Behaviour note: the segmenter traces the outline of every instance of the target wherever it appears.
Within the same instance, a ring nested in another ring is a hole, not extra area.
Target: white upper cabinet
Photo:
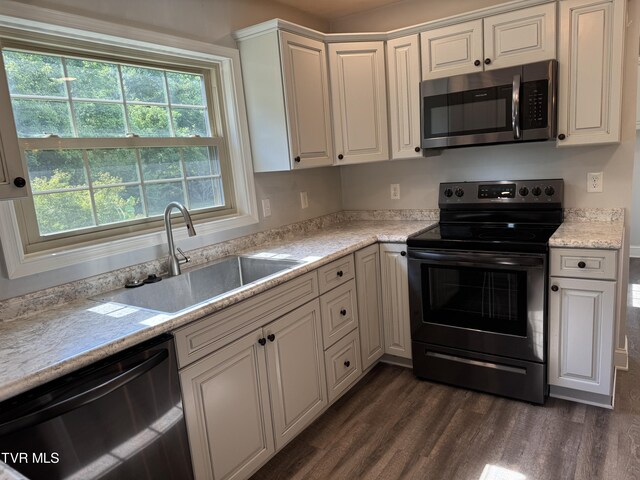
[[[335,165],[341,165],[377,161],[389,159],[388,144],[384,47],[383,42],[352,42],[329,44],[329,56],[330,76],[336,158]]]
[[[565,0],[560,2],[560,37],[558,57],[559,66],[558,113],[558,146],[613,143],[620,142],[621,106],[621,94],[622,90],[625,0],[602,1],[586,0]]]
[[[331,165],[333,161],[333,149],[331,131],[331,120],[325,46],[322,42],[286,32],[273,30],[239,39],[241,59],[254,166],[256,172],[278,171]]]
[[[420,74],[420,50],[418,34],[387,41],[387,65],[389,112],[389,123],[391,142],[391,155],[393,159],[421,157],[420,138],[420,103],[419,84],[421,79]]]
[[[478,71],[494,69],[552,59],[556,58],[556,6],[555,2],[488,17],[428,31],[421,33],[422,59],[422,80],[433,79]]]
[[[5,75],[0,75],[0,125],[0,175],[0,200],[24,197],[28,196],[28,190],[26,186],[26,177],[17,140],[17,136],[12,111],[10,100],[9,91]],[[0,53],[0,71],[4,71],[3,56]]]

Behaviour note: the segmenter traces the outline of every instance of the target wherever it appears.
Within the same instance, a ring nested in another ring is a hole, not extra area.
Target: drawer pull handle
[[[275,335],[273,334],[269,334],[268,336],[267,334],[267,339],[271,342],[273,342],[275,339]]]
[[[342,309],[341,308],[340,313],[342,316],[346,316],[347,312],[346,309]]]
[[[406,256],[407,254],[407,252],[406,251],[402,251],[400,252],[401,256]]]
[[[583,261],[579,261],[581,262],[577,262],[579,263],[577,264],[580,269],[581,267],[581,269],[586,267],[586,263]]]
[[[557,292],[559,289],[560,288],[556,285],[552,285],[551,288],[552,291]]]
[[[266,339],[264,338],[260,338],[259,340],[258,338],[258,343],[262,346],[264,346],[266,343]]]
[[[344,362],[344,366],[348,368],[349,366],[350,368],[350,362],[351,361],[347,360]]]
[[[338,277],[342,277],[344,274],[342,270],[338,270],[340,271],[337,271],[337,275]]]

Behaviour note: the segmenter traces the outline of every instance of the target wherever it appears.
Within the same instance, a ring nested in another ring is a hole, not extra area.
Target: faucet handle
[[[187,263],[191,261],[191,258],[185,254],[183,250],[179,247],[176,247],[177,251],[181,254],[183,258],[182,259],[178,259],[178,262],[181,264]]]

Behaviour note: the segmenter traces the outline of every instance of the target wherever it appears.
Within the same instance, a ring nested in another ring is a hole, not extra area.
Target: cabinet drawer
[[[333,401],[355,381],[358,379],[362,372],[360,360],[359,344],[358,339],[358,330],[356,329],[340,340],[325,352],[325,357],[329,402]]]
[[[289,312],[318,296],[318,284],[316,272],[311,272],[247,299],[179,329],[174,332],[179,366],[181,368],[234,341],[239,338]]]
[[[550,254],[550,275],[555,276],[598,279],[606,279],[615,280],[617,269],[617,251],[613,250],[581,249],[572,249],[552,248]]]
[[[319,289],[321,294],[322,294],[354,278],[354,273],[355,269],[353,255],[348,255],[318,269],[319,279]]]
[[[353,280],[325,294],[320,297],[324,348],[328,348],[347,333],[354,329],[358,326],[357,307],[355,281]]]

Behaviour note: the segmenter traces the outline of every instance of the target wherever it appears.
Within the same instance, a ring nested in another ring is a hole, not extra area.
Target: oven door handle
[[[453,254],[434,252],[415,251],[409,250],[408,255],[410,259],[425,260],[444,261],[458,265],[471,265],[475,266],[492,265],[514,266],[527,267],[540,267],[544,265],[544,261],[543,257],[527,256],[518,257],[499,255],[463,254],[459,253]]]

